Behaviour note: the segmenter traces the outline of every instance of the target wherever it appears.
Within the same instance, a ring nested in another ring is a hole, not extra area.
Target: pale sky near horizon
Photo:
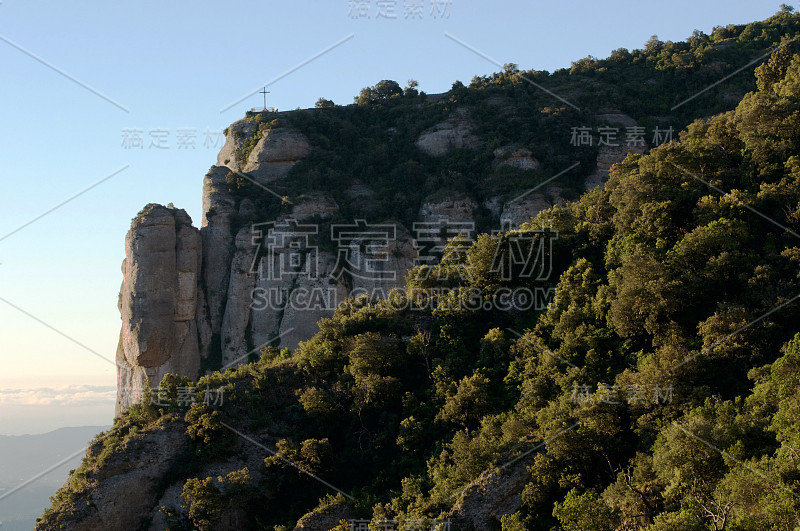
[[[535,2],[438,0],[448,16],[431,14],[432,0],[423,0],[421,18],[405,18],[405,0],[383,2],[395,6],[396,18],[377,17],[378,0],[369,0],[370,18],[356,16],[349,0],[311,0],[244,2],[75,2],[0,0],[0,67],[5,81],[0,84],[0,179],[0,434],[44,432],[63,426],[111,423],[113,413],[114,359],[120,324],[117,301],[126,233],[131,219],[147,202],[172,203],[186,210],[199,226],[202,180],[221,146],[216,133],[262,102],[260,94],[236,101],[337,43],[341,44],[271,84],[267,103],[282,110],[311,107],[320,96],[348,105],[361,88],[383,79],[419,80],[421,90],[431,93],[447,91],[456,79],[467,84],[474,75],[491,74],[499,68],[444,36],[446,32],[503,63],[516,62],[522,69],[555,70],[588,55],[606,57],[616,47],[640,48],[653,33],[663,40],[684,40],[697,28],[709,34],[714,26],[763,20],[778,11],[781,1],[727,0],[652,2]],[[124,146],[124,130],[141,129],[146,144],[141,149]],[[13,234],[9,233],[103,179],[98,185]],[[166,131],[166,148],[151,146],[150,131]],[[195,131],[195,146],[178,143]]]

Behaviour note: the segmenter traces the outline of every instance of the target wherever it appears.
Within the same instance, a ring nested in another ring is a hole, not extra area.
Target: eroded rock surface
[[[225,136],[225,143],[218,155],[217,162],[217,166],[225,166],[232,170],[241,171],[243,167],[247,162],[238,160],[238,154],[247,140],[257,133],[258,127],[254,122],[242,119],[235,122],[227,128]]]
[[[289,128],[276,128],[265,132],[251,152],[245,165],[243,171],[247,173],[261,183],[268,183],[285,176],[292,167],[310,153],[310,145],[307,138],[302,134]]]
[[[541,163],[532,157],[532,152],[525,148],[513,149],[509,147],[495,149],[493,153],[497,161],[497,167],[510,167],[522,170],[538,170]]]
[[[561,195],[562,189],[556,186],[549,186],[542,189],[535,191],[516,199],[511,200],[505,204],[500,215],[500,224],[505,229],[511,228],[516,229],[523,223],[528,222],[540,212],[550,208],[555,205],[563,205],[565,202]]]
[[[203,241],[203,281],[205,288],[205,296],[208,309],[208,317],[212,334],[219,334],[226,301],[231,261],[235,250],[232,232],[232,219],[236,206],[234,197],[229,193],[226,178],[230,170],[222,166],[216,166],[211,168],[205,177],[203,188],[203,221],[201,230]]]
[[[159,381],[168,372],[196,378],[200,364],[197,323],[197,311],[202,248],[200,232],[191,225],[191,220],[186,211],[150,204],[133,221],[126,237],[126,257],[122,265],[123,280],[119,300],[122,325],[117,353],[118,377],[117,411],[128,407],[144,389]]]
[[[584,181],[584,188],[588,190],[603,185],[608,178],[611,166],[625,159],[629,153],[642,154],[648,149],[644,141],[628,141],[624,128],[637,126],[637,122],[632,118],[619,111],[610,110],[602,114],[597,114],[596,118],[612,126],[623,126],[616,138],[608,144],[601,145],[599,149],[596,168]]]
[[[433,157],[440,157],[455,149],[467,148],[474,149],[481,145],[481,140],[475,133],[466,109],[459,108],[446,120],[421,133],[415,144],[420,150]]]
[[[248,362],[247,353],[251,350],[246,339],[246,332],[250,323],[250,309],[252,302],[252,294],[255,287],[256,273],[253,269],[257,248],[253,241],[252,230],[249,226],[239,229],[235,241],[236,250],[230,266],[230,277],[224,314],[221,331],[222,349],[222,367]]]
[[[294,531],[306,530],[311,531],[327,531],[338,526],[342,521],[346,522],[353,517],[354,513],[351,506],[346,504],[336,504],[320,510],[309,513],[304,516],[299,520],[294,528]]]
[[[463,489],[459,498],[448,515],[453,529],[472,529],[476,531],[490,531],[499,528],[502,516],[516,512],[521,506],[522,501],[521,494],[530,479],[531,475],[527,468],[533,461],[534,453],[512,463],[508,466],[486,470],[475,480]]]
[[[460,192],[443,192],[427,198],[419,209],[419,216],[421,221],[430,222],[446,220],[464,222],[474,222],[474,212],[478,205],[473,199]]]
[[[310,194],[297,199],[292,207],[292,218],[299,220],[308,220],[313,218],[326,219],[332,217],[335,213],[339,211],[339,207],[335,200],[327,195],[317,194]]]

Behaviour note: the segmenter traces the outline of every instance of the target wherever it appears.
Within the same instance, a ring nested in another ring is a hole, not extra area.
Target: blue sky
[[[170,203],[185,209],[199,225],[203,175],[216,160],[216,133],[262,102],[258,93],[223,111],[219,111],[350,35],[350,39],[272,84],[268,104],[282,110],[311,107],[320,96],[345,105],[364,87],[382,79],[419,80],[421,90],[431,93],[446,91],[456,79],[468,83],[472,76],[491,73],[498,68],[445,37],[445,31],[503,63],[514,62],[524,69],[555,70],[589,54],[603,58],[618,47],[639,48],[654,33],[662,40],[684,40],[696,28],[709,33],[714,26],[765,19],[777,11],[780,2],[744,0],[645,2],[531,2],[451,0],[446,17],[431,15],[432,0],[423,0],[421,18],[405,18],[405,0],[383,2],[394,9],[397,18],[377,17],[380,0],[359,1],[370,9],[370,18],[356,16],[348,0],[309,0],[211,3],[204,1],[72,2],[5,0],[0,1],[0,180],[0,434],[48,431],[64,425],[110,424],[114,404],[100,388],[114,389],[115,366],[95,354],[113,360],[121,321],[116,307],[125,234],[132,218],[147,202]],[[8,233],[105,178],[100,184],[7,238]],[[124,147],[123,132],[138,128],[145,140],[142,149]],[[150,131],[166,131],[165,148],[151,146]],[[195,146],[178,146],[178,137],[189,138],[194,130]],[[53,388],[78,398],[52,399]],[[86,394],[84,385],[101,386]],[[34,399],[39,388],[46,399]]]

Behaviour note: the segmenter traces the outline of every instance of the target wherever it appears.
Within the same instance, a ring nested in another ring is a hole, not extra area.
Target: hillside
[[[687,43],[648,42],[645,50],[617,51],[608,60],[585,59],[558,73],[520,72],[513,66],[433,99],[387,80],[362,91],[354,106],[336,107],[322,100],[316,110],[250,114],[227,130],[228,141],[205,181],[204,218],[199,232],[181,210],[151,204],[132,221],[120,303],[124,322],[117,359],[126,360],[120,385],[162,382],[159,394],[123,404],[114,427],[90,444],[86,458],[39,521],[36,529],[349,529],[348,520],[371,521],[372,528],[428,529],[446,520],[453,529],[649,529],[793,529],[800,525],[798,446],[800,207],[800,51],[800,16],[786,11],[764,22],[715,29],[711,37],[696,33]],[[248,239],[253,223],[298,219],[318,227],[316,246],[335,257],[331,226],[363,218],[410,231],[417,220],[474,222],[476,237],[455,236],[437,261],[422,265],[401,245],[389,250],[404,279],[333,279],[333,289],[369,288],[319,321],[290,343],[268,345],[248,364],[248,351],[282,332],[288,308],[256,315],[248,304],[258,281],[248,265],[275,259]],[[575,146],[572,128],[614,126],[675,129],[674,142],[650,142],[621,160],[599,145]],[[681,105],[688,97],[777,47],[756,69],[735,76]],[[526,293],[556,293],[546,304],[532,303]],[[513,198],[534,188],[536,199],[521,207]],[[158,308],[135,297],[143,291],[164,302]],[[211,395],[225,400],[188,400]]]

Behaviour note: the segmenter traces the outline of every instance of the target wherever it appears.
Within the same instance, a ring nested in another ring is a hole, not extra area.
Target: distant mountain
[[[36,517],[49,505],[49,498],[64,482],[70,470],[79,467],[83,454],[81,449],[86,447],[96,434],[108,428],[106,425],[62,428],[43,434],[11,436],[0,435],[0,497],[32,478],[46,471],[70,456],[77,453],[73,458],[43,475],[23,488],[0,500],[0,519],[2,531],[30,530],[34,526]]]

